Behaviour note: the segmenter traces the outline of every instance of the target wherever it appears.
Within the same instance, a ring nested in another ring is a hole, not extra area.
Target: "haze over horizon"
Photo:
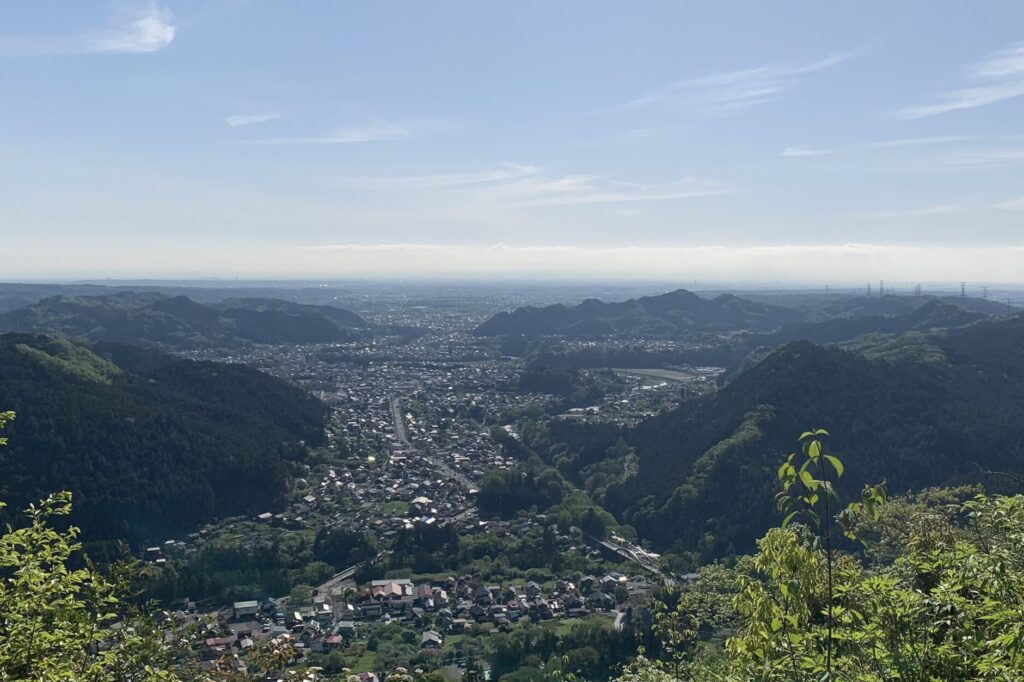
[[[44,1],[0,6],[0,80],[9,104],[0,110],[2,279],[142,277],[344,278],[348,277],[631,278],[840,284],[870,281],[1019,283],[1024,197],[1024,6],[925,2],[806,5],[798,15],[753,2],[688,5],[677,3],[364,4],[310,3],[302,6],[237,0],[75,3]]]

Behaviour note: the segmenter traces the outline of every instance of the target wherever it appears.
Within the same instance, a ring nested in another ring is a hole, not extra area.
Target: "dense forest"
[[[663,546],[701,547],[707,557],[748,550],[770,524],[776,465],[793,446],[792,435],[808,422],[841,433],[834,446],[848,455],[854,471],[886,480],[894,492],[953,482],[978,480],[984,469],[1019,473],[1024,454],[1024,317],[1018,316],[931,334],[865,338],[846,351],[798,341],[781,347],[711,396],[683,403],[678,409],[655,417],[622,435],[636,449],[639,465],[635,475],[609,488],[604,503],[612,512]],[[615,434],[609,434],[603,445],[611,446]]]
[[[102,296],[51,296],[31,305],[0,315],[0,331],[54,333],[100,341],[182,348],[236,346],[246,343],[304,343],[352,340],[363,335],[367,323],[356,314],[339,308],[299,304],[277,299],[259,298],[237,298],[206,306],[182,295],[172,297],[153,292],[143,293],[126,291]]]
[[[522,426],[522,441],[519,445],[556,469],[615,516],[664,549],[689,556],[689,565],[749,550],[771,522],[775,464],[793,448],[792,434],[808,422],[842,433],[834,447],[850,454],[855,469],[887,480],[894,491],[983,480],[991,470],[1020,475],[1024,438],[1024,316],[1014,316],[931,332],[910,332],[899,335],[868,334],[839,346],[824,347],[805,341],[791,342],[750,361],[713,394],[685,401],[678,407],[626,430],[612,424],[576,424],[558,419],[537,419]],[[925,325],[938,319],[959,322],[974,314],[934,301],[908,314]],[[562,365],[561,369],[531,367],[526,376],[569,379],[573,372]],[[902,324],[907,315],[892,318],[859,318],[870,327],[884,319],[886,325]]]
[[[914,331],[927,332],[936,329],[950,329],[964,326],[988,318],[987,314],[931,298],[927,303],[908,311],[895,314],[873,314],[858,316],[841,316],[814,323],[805,323],[788,325],[771,334],[752,336],[746,344],[749,351],[756,346],[774,347],[790,341],[805,340],[821,344],[851,340],[869,334],[901,334]]]
[[[0,403],[19,415],[8,427],[11,446],[0,451],[0,498],[17,509],[55,490],[71,490],[75,503],[74,522],[82,527],[88,539],[125,538],[135,541],[160,539],[218,516],[274,508],[284,498],[287,461],[303,456],[302,440],[309,444],[322,443],[325,411],[321,403],[296,386],[243,366],[187,361],[140,348],[111,344],[81,345],[55,336],[9,334],[0,336]]]

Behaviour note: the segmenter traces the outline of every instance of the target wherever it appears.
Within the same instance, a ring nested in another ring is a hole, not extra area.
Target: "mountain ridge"
[[[31,305],[0,315],[0,331],[55,333],[92,340],[161,346],[176,349],[225,346],[230,347],[248,343],[304,343],[354,340],[364,334],[368,324],[354,312],[327,306],[311,306],[273,299],[253,298],[234,299],[213,305],[203,305],[183,295],[169,296],[157,293],[119,292],[97,296],[51,296]]]
[[[792,309],[747,300],[731,294],[723,294],[713,299],[705,299],[683,288],[657,296],[647,296],[620,302],[606,303],[597,299],[587,299],[575,306],[556,304],[542,308],[527,306],[508,312],[499,312],[477,327],[474,333],[479,336],[495,336],[511,334],[585,336],[619,333],[635,336],[653,336],[671,335],[694,331],[731,331],[737,329],[771,331],[788,322],[797,322],[802,316]]]

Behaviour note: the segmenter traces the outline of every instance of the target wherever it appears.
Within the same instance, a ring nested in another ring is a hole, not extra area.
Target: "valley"
[[[359,337],[299,343],[206,343],[169,349],[173,356],[90,341],[47,341],[60,337],[3,335],[20,363],[40,362],[89,387],[119,387],[121,372],[152,372],[152,366],[253,371],[322,405],[321,437],[307,435],[298,451],[273,464],[281,472],[267,492],[234,478],[234,508],[215,504],[184,522],[183,532],[142,524],[132,536],[85,504],[81,519],[92,553],[107,551],[98,540],[124,536],[143,565],[144,591],[173,611],[174,628],[205,633],[192,646],[193,655],[245,668],[248,651],[262,642],[288,641],[303,662],[359,674],[415,666],[457,676],[505,665],[494,652],[519,631],[552,632],[556,649],[575,637],[617,637],[613,650],[625,657],[647,632],[644,619],[652,599],[697,579],[702,566],[750,551],[753,540],[775,523],[768,496],[787,443],[801,421],[818,419],[845,435],[858,480],[880,473],[903,488],[978,481],[978,469],[1012,469],[1017,455],[977,456],[973,464],[942,459],[943,426],[964,406],[976,373],[991,394],[996,372],[1024,373],[1024,344],[987,348],[1002,338],[1024,339],[1019,317],[983,313],[984,302],[850,300],[828,302],[841,315],[786,331],[794,319],[820,317],[823,303],[779,313],[777,331],[728,328],[647,337],[616,326],[587,334],[517,334],[496,339],[479,332],[497,298],[410,301],[407,294],[366,296],[355,289],[339,300],[361,324]],[[923,456],[914,444],[887,440],[907,452],[885,466],[866,463],[882,445],[863,436],[865,427],[886,434],[886,410],[874,411],[871,397],[879,387],[888,395],[929,393],[925,408],[941,420],[901,412],[915,439],[934,431]],[[27,457],[33,442],[18,422],[46,408],[18,399],[16,384],[0,380],[0,394],[22,414],[10,426],[14,457]],[[788,339],[828,324],[832,348]],[[672,304],[691,305],[692,297],[675,295],[657,313],[673,318]],[[902,324],[905,315],[944,321],[949,327]],[[729,360],[719,366],[682,361],[708,357],[706,348]],[[288,309],[318,311],[324,292],[304,303],[290,303]],[[972,417],[981,425],[994,409],[979,405]],[[598,359],[631,357],[638,362],[602,366]],[[261,310],[287,309],[271,298],[259,300]],[[79,325],[79,313],[65,311],[64,325]],[[17,351],[25,337],[41,351]],[[743,506],[722,504],[732,495],[746,498]],[[997,393],[991,396],[1002,405],[1017,404]]]

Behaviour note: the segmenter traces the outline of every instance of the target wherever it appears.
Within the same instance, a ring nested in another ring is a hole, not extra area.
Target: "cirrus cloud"
[[[929,103],[905,107],[896,112],[897,117],[908,119],[924,118],[959,110],[975,109],[1018,97],[1024,96],[1024,41],[989,54],[986,59],[970,68],[968,72],[970,84],[965,87],[940,93]]]
[[[223,119],[226,124],[231,127],[239,127],[263,123],[278,119],[281,115],[279,113],[265,112],[267,113],[245,114],[239,114],[227,116]]]
[[[0,57],[15,58],[88,54],[151,54],[167,48],[173,41],[178,31],[172,12],[153,1],[139,7],[125,11],[110,19],[106,27],[73,34],[59,35],[44,34],[24,35],[0,35]]]

